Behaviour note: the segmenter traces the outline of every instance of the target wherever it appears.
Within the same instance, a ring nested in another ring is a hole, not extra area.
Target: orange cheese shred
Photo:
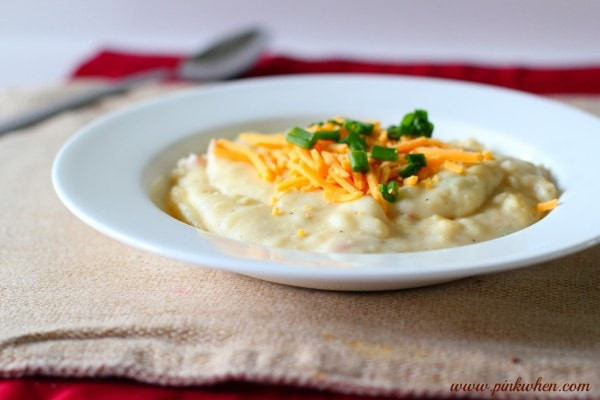
[[[558,205],[558,198],[557,200],[556,198],[551,200],[543,202],[538,203],[536,209],[537,207],[537,211],[542,212],[549,211],[557,207]]]
[[[464,165],[454,162],[446,160],[445,160],[442,165],[443,168],[449,171],[453,172],[457,174],[462,174],[464,171]]]
[[[295,188],[298,189],[310,183],[310,182],[307,178],[303,177],[292,177],[285,180],[284,180],[276,186],[276,190],[280,192],[288,190]]]
[[[459,149],[448,149],[439,147],[418,147],[414,149],[414,153],[423,153],[426,157],[430,156],[437,157],[445,161],[461,162],[470,163],[478,163],[484,160],[484,155],[480,152],[472,152]]]
[[[364,174],[363,174],[359,172],[354,172],[353,170],[352,175],[353,183],[356,188],[361,191],[365,192],[367,187]]]
[[[336,191],[337,187],[329,183],[323,178],[313,169],[308,166],[304,161],[300,161],[299,166],[294,170],[309,180],[313,184],[318,187],[328,190],[332,191]]]
[[[398,143],[396,147],[399,153],[407,153],[419,147],[435,145],[438,146],[442,146],[443,144],[441,141],[424,137],[418,137],[420,138],[411,139]]]
[[[416,185],[419,179],[418,176],[414,175],[411,176],[403,180],[403,184],[406,186],[412,186]]]
[[[375,174],[370,170],[366,175],[367,185],[368,183],[369,191],[370,195],[381,205],[383,209],[387,212],[388,208],[388,204],[383,197],[379,189],[379,183]]]
[[[275,177],[274,173],[270,170],[262,159],[251,148],[232,142],[225,140],[217,140],[215,145],[225,148],[225,149],[236,153],[245,155],[258,171],[260,177],[264,179],[269,181],[273,181]]]
[[[284,134],[276,134],[268,135],[249,132],[239,134],[239,140],[255,146],[261,146],[271,148],[279,148],[286,147],[290,146],[290,143],[286,141]]]

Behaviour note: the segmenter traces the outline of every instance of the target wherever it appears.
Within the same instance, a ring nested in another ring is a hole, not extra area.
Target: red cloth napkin
[[[336,59],[318,60],[306,60],[276,55],[264,55],[255,67],[244,76],[249,77],[290,74],[319,73],[377,73],[398,75],[435,77],[476,82],[512,88],[540,94],[600,94],[600,66],[594,65],[583,67],[525,67],[513,66],[499,67],[458,63],[431,64],[425,63],[403,63],[399,64],[379,62],[366,62]],[[118,78],[134,73],[161,67],[173,69],[181,62],[182,57],[177,55],[164,55],[134,54],[108,50],[100,52],[84,62],[73,73],[72,77],[99,77]]]
[[[27,378],[23,379],[11,379],[0,381],[0,400],[31,400],[35,399],[56,400],[170,400],[174,399],[185,400],[314,400],[385,400],[380,397],[368,397],[322,392],[313,389],[235,382],[208,387],[188,388],[176,388],[147,385],[125,380],[56,379],[52,378]]]

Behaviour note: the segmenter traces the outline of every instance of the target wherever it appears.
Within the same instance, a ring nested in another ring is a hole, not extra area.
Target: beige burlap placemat
[[[139,251],[101,235],[74,217],[58,200],[50,183],[51,161],[60,147],[79,127],[104,113],[175,88],[151,87],[61,115],[22,132],[0,137],[0,376],[15,377],[37,374],[68,377],[126,377],[146,382],[170,385],[206,384],[231,379],[297,384],[355,393],[445,396],[489,396],[496,385],[495,397],[533,398],[585,396],[600,397],[600,246],[558,260],[525,269],[467,279],[433,287],[378,293],[343,293],[294,288],[177,262]],[[6,114],[82,87],[69,86],[52,90],[0,90],[0,110]],[[572,103],[600,114],[600,100],[580,99]],[[488,384],[470,388],[459,384]]]

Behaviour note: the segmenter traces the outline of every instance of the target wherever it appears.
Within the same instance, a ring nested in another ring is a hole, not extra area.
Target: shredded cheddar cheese
[[[537,211],[542,212],[549,211],[557,207],[558,205],[558,199],[554,199],[547,201],[538,203],[537,206]]]
[[[413,186],[417,184],[418,180],[418,176],[417,175],[413,175],[409,177],[404,179],[404,185],[409,186]]]
[[[443,168],[452,172],[454,172],[458,174],[462,174],[464,171],[464,165],[460,164],[456,162],[446,160],[442,165]]]
[[[471,151],[428,137],[418,137],[402,136],[398,139],[391,139],[386,129],[382,128],[378,122],[373,122],[373,131],[369,135],[360,135],[365,144],[367,153],[375,146],[393,148],[398,155],[396,161],[375,159],[368,153],[368,172],[358,172],[353,169],[349,158],[350,146],[343,139],[350,134],[345,127],[343,118],[337,117],[327,122],[309,126],[306,131],[316,136],[321,131],[339,130],[341,141],[333,140],[317,140],[307,148],[288,142],[284,133],[268,134],[249,132],[241,133],[237,141],[222,139],[214,140],[210,148],[215,156],[248,163],[256,170],[260,178],[274,183],[277,193],[272,200],[273,205],[283,195],[291,191],[322,191],[324,196],[328,201],[337,202],[353,201],[365,195],[373,197],[387,212],[388,204],[380,192],[380,185],[395,181],[400,186],[414,186],[418,184],[425,188],[432,188],[440,179],[438,172],[446,170],[460,175],[471,165],[495,158],[489,151]],[[425,165],[418,165],[418,172],[408,175],[404,169],[411,166],[411,154],[423,154],[426,160]],[[546,210],[555,207],[549,202],[538,204],[538,209]],[[273,207],[273,215],[279,215],[279,208]],[[305,236],[304,231],[298,230],[298,236]]]

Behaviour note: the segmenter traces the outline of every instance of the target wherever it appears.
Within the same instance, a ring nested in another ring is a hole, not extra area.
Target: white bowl
[[[306,75],[302,76],[246,80],[182,92],[143,103],[100,119],[84,128],[63,146],[53,165],[53,182],[59,197],[71,211],[89,225],[118,240],[148,251],[202,266],[227,270],[270,281],[304,287],[340,290],[380,290],[406,288],[434,284],[474,275],[500,271],[530,265],[578,251],[600,241],[600,213],[597,208],[600,192],[595,168],[592,164],[600,147],[600,121],[595,117],[549,100],[510,90],[446,80],[365,75]],[[561,191],[559,207],[537,223],[516,233],[482,243],[441,250],[403,253],[362,254],[326,254],[265,247],[222,238],[187,225],[166,214],[151,194],[164,188],[165,179],[179,158],[193,152],[203,152],[210,138],[215,136],[232,137],[243,130],[275,131],[337,115],[361,119],[379,119],[385,124],[397,123],[405,113],[416,108],[427,109],[436,126],[435,136],[444,139],[463,139],[475,137],[493,150],[544,165],[552,171]]]

